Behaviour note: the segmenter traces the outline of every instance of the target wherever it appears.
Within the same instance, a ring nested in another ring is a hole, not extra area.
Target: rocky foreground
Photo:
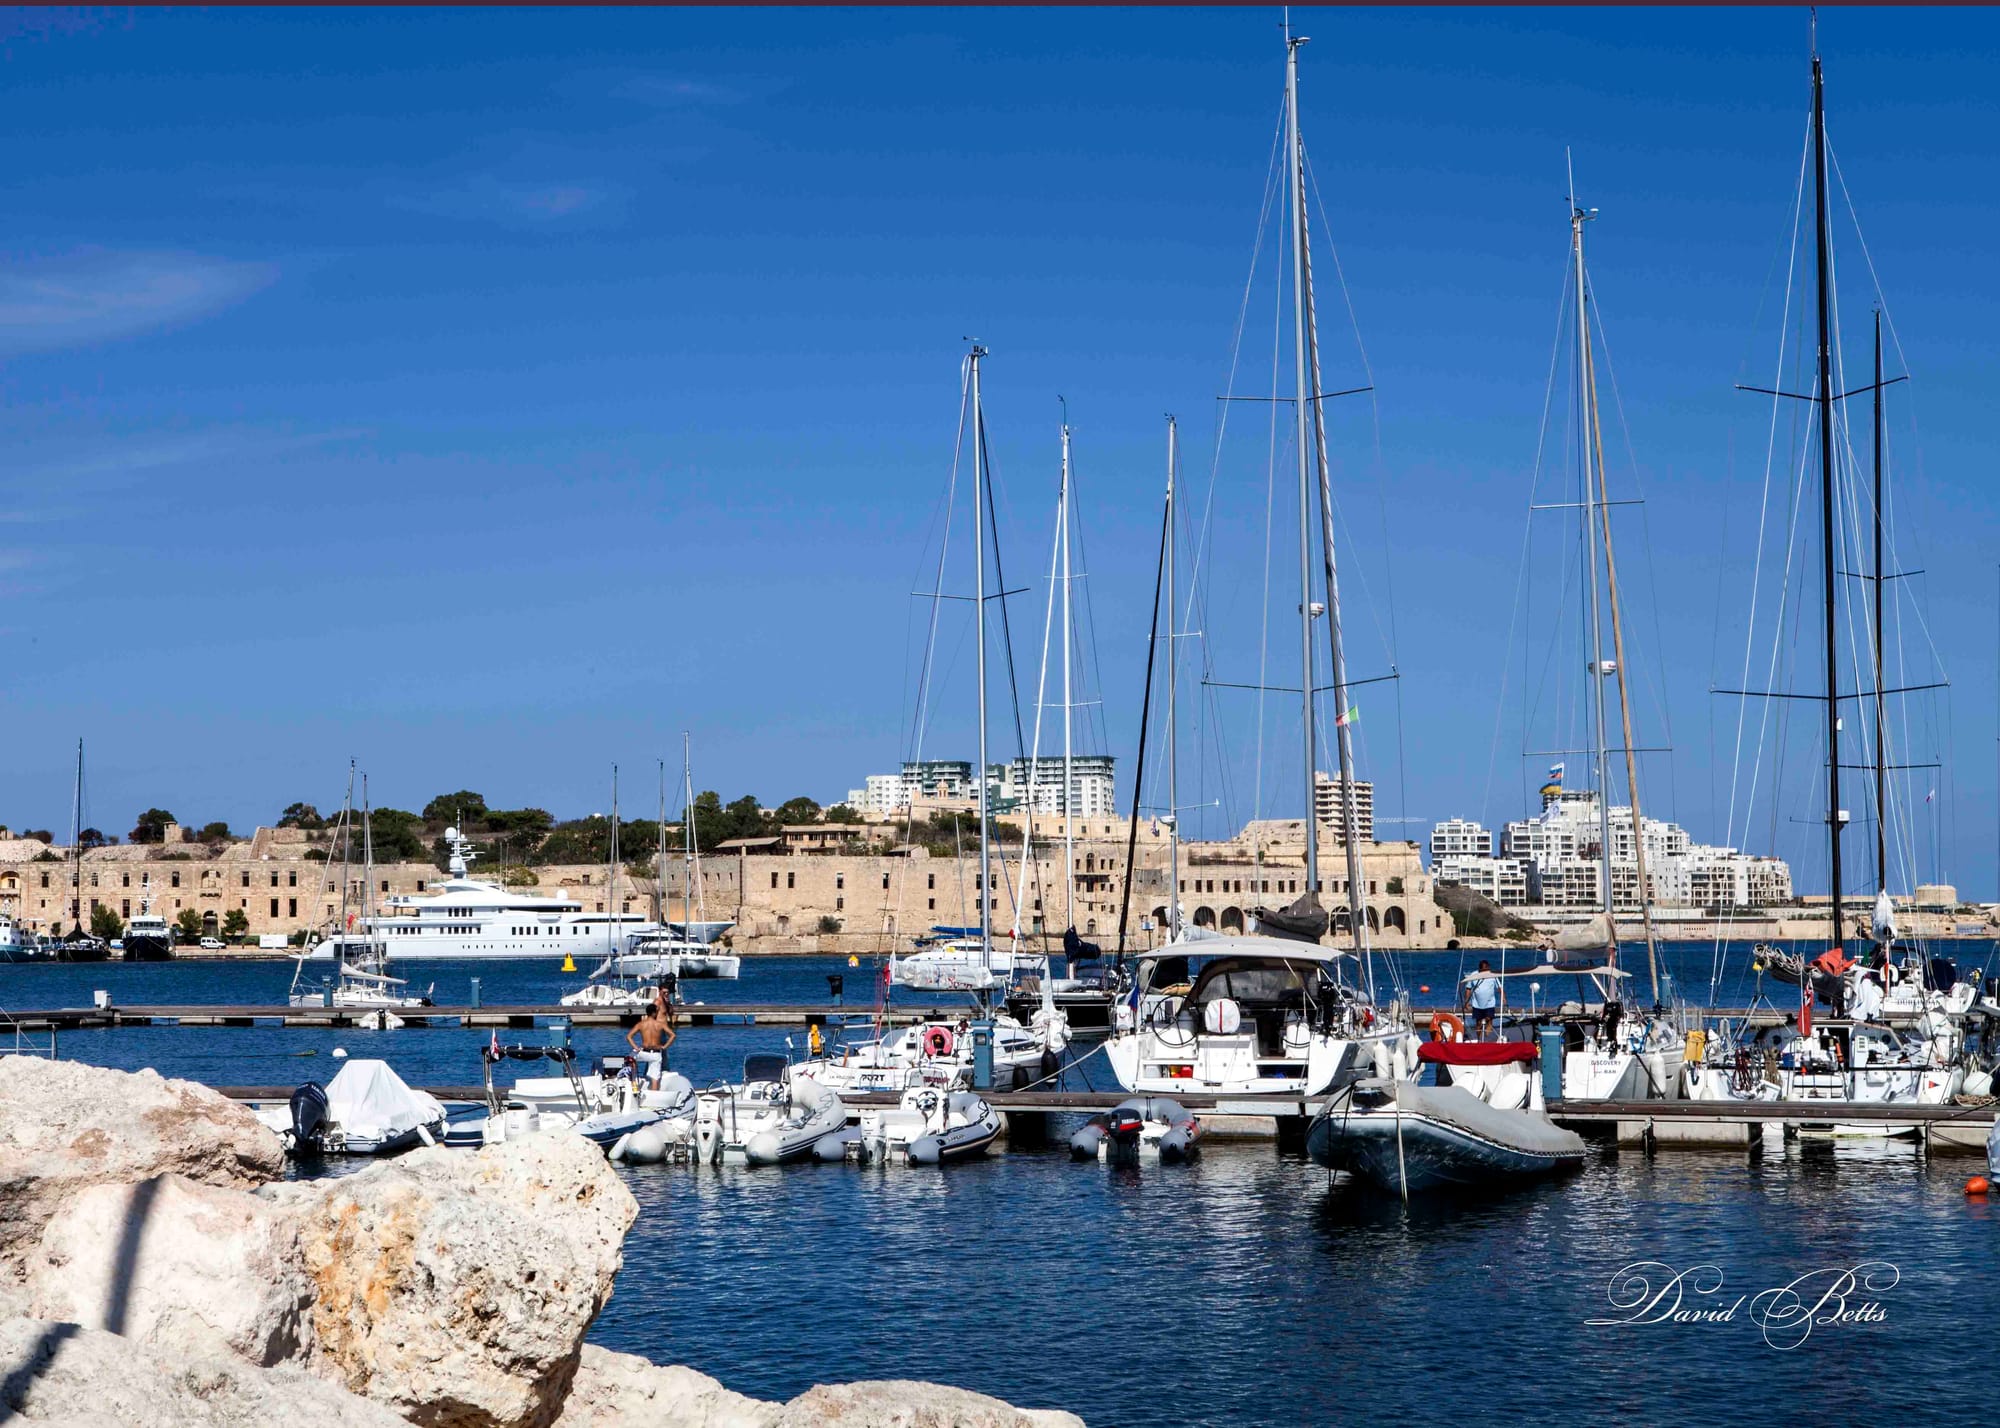
[[[747,1398],[696,1372],[584,1344],[585,1333],[610,1296],[637,1205],[601,1152],[578,1137],[552,1133],[474,1152],[423,1149],[339,1179],[283,1183],[283,1147],[246,1109],[194,1083],[24,1057],[0,1057],[0,1422],[157,1428],[395,1428],[604,1428],[631,1423],[653,1428],[1083,1428],[1070,1413],[1020,1409],[968,1391],[902,1380],[818,1386],[783,1405]]]

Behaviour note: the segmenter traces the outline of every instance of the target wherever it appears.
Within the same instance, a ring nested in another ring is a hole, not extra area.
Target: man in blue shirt
[[[1501,989],[1500,979],[1491,970],[1489,961],[1481,959],[1476,972],[1464,980],[1466,1003],[1471,1015],[1474,1039],[1484,1041],[1492,1036],[1496,1011],[1499,1005]]]

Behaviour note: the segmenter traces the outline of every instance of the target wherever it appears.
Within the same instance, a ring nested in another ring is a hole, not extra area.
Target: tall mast
[[[1886,725],[1884,701],[1884,642],[1883,491],[1883,393],[1881,315],[1879,307],[1874,314],[1873,454],[1874,515],[1873,532],[1873,592],[1875,719],[1876,880],[1878,893],[1886,891]]]
[[[985,564],[985,496],[986,462],[980,368],[986,349],[975,341],[969,355],[973,418],[975,510],[975,587],[978,715],[977,719],[979,866],[977,890],[979,936],[983,967],[991,967],[990,868],[987,687]]]
[[[1306,889],[1309,897],[1317,897],[1319,879],[1316,816],[1316,749],[1313,688],[1311,535],[1310,530],[1311,491],[1309,433],[1309,411],[1314,393],[1310,390],[1306,312],[1303,295],[1307,281],[1305,238],[1306,205],[1297,89],[1299,48],[1309,39],[1288,34],[1286,88],[1288,159],[1292,214],[1296,376],[1296,442],[1298,450],[1299,554],[1303,774],[1306,804],[1304,812]]]
[[[83,777],[83,741],[81,736],[78,741],[77,765],[73,799],[72,843],[73,882],[72,917],[75,930],[81,932],[81,891],[80,869],[82,852],[80,840],[81,832],[81,789]]]
[[[613,931],[613,920],[616,916],[613,906],[617,895],[616,874],[618,862],[619,809],[618,802],[618,769],[614,763],[610,833],[607,870],[606,915],[607,956],[616,956],[616,938]]]
[[[1612,925],[1610,950],[1613,963],[1616,957],[1615,908],[1609,804],[1610,793],[1605,678],[1608,673],[1603,656],[1597,557],[1597,490],[1593,475],[1592,443],[1588,432],[1591,408],[1590,375],[1586,368],[1588,328],[1583,227],[1592,215],[1576,205],[1572,184],[1571,217],[1576,319],[1576,370],[1579,410],[1578,445],[1584,489],[1583,512],[1587,551],[1588,621],[1595,738],[1593,764],[1598,800],[1602,908]]]
[[[699,848],[692,813],[691,736],[684,730],[684,894],[683,903],[684,921],[705,920],[705,899],[700,890]]]
[[[1337,712],[1334,735],[1338,782],[1342,799],[1342,838],[1347,879],[1351,944],[1364,973],[1370,999],[1374,996],[1373,964],[1367,948],[1367,909],[1359,849],[1359,826],[1353,776],[1354,764],[1347,689],[1329,465],[1323,401],[1311,403],[1317,474],[1331,679]],[[1297,296],[1306,318],[1310,386],[1316,397],[1322,390],[1308,223],[1302,211],[1299,217],[1304,279]],[[1308,821],[1317,823],[1316,800]]]
[[[1843,943],[1840,774],[1836,628],[1836,585],[1834,448],[1831,427],[1833,394],[1831,389],[1830,286],[1831,237],[1826,179],[1826,156],[1822,66],[1817,52],[1812,58],[1814,175],[1815,182],[1818,357],[1818,405],[1821,469],[1825,660],[1825,700],[1830,882],[1830,924],[1834,949]]]
[[[1654,1004],[1657,1009],[1662,1003],[1657,941],[1651,911],[1648,864],[1624,646],[1602,435],[1601,415],[1588,322],[1582,326],[1578,360],[1582,381],[1586,480],[1594,461],[1596,480],[1594,491],[1599,533],[1603,544],[1606,593],[1613,639],[1613,667],[1617,683],[1639,905],[1643,924]],[[1581,280],[1581,223],[1591,215],[1577,207],[1572,195],[1572,224],[1579,255],[1578,312],[1587,313],[1588,290]],[[1608,781],[1600,802],[1601,828],[1608,830]],[[1610,847],[1606,836],[1604,862],[1607,881],[1610,875]],[[1615,963],[1616,933],[1613,921],[1609,950]],[[1603,679],[1597,679],[1601,709]],[[1595,571],[1591,576],[1595,596]]]
[[[342,875],[340,923],[335,935],[343,935],[348,931],[349,899],[352,888],[352,810],[356,765],[351,758],[349,779],[340,824],[342,839]]]
[[[667,849],[665,808],[664,759],[658,760],[658,776],[659,780],[656,867],[656,882],[658,890],[658,907],[657,920],[663,924],[670,919],[665,871],[665,860]]]
[[[372,822],[367,775],[362,775],[363,809],[364,880],[360,899],[362,924],[367,930],[371,969],[380,972],[386,970],[386,945],[377,942],[372,920],[372,906],[374,875],[372,848]]]
[[[1062,684],[1064,752],[1063,761],[1063,796],[1067,926],[1073,929],[1075,925],[1075,887],[1071,662],[1072,658],[1071,556],[1069,522],[1071,460],[1069,427],[1065,419],[1062,430],[1062,471],[1058,521],[1061,547],[1062,589],[1062,648],[1063,670]]]
[[[1179,941],[1181,912],[1179,869],[1177,707],[1177,645],[1179,610],[1177,594],[1175,508],[1177,493],[1177,421],[1171,414],[1167,418],[1168,456],[1166,579],[1168,598],[1167,654],[1168,658],[1166,731],[1168,782],[1167,808],[1170,858],[1167,942]]]

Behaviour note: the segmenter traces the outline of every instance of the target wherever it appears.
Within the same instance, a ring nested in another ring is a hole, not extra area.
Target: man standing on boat
[[[651,1070],[649,1078],[657,1082],[660,1073],[667,1069],[667,1055],[676,1037],[667,1005],[662,997],[656,997],[638,1023],[628,1031],[628,1043],[637,1061]]]
[[[1462,992],[1463,1004],[1469,1012],[1473,1025],[1473,1040],[1488,1041],[1493,1033],[1496,1012],[1500,1002],[1501,986],[1499,977],[1492,972],[1489,960],[1481,959],[1476,972],[1465,979]]]

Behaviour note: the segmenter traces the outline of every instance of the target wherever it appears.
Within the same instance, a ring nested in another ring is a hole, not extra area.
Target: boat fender
[[[1698,1065],[1704,1060],[1706,1045],[1706,1034],[1704,1030],[1697,1028],[1687,1032],[1684,1054],[1684,1062],[1689,1065]]]
[[[1433,1038],[1441,1042],[1459,1042],[1464,1040],[1465,1029],[1463,1019],[1452,1013],[1447,1011],[1433,1012],[1432,1023]]]
[[[932,1026],[924,1032],[922,1045],[926,1055],[936,1059],[951,1056],[955,1045],[955,1039],[950,1029],[942,1026]]]
[[[1046,1081],[1054,1079],[1060,1075],[1062,1067],[1061,1056],[1052,1048],[1044,1048],[1040,1062],[1041,1080]]]

